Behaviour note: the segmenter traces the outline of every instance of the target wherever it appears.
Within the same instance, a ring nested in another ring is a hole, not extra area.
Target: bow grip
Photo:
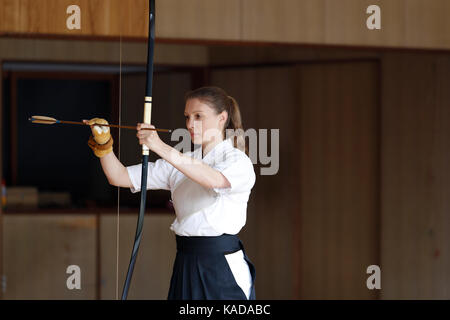
[[[143,123],[147,124],[151,124],[151,119],[152,101],[152,97],[147,96],[145,97],[144,110],[144,118]],[[142,155],[149,155],[149,149],[144,143],[142,146]]]

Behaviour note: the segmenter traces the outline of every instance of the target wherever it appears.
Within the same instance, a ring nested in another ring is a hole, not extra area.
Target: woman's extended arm
[[[226,188],[231,186],[229,182],[222,173],[210,167],[210,166],[199,160],[185,155],[161,141],[162,142],[153,147],[153,151],[180,171],[186,176],[204,187],[209,189],[216,188]]]
[[[117,158],[114,153],[115,152],[111,152],[106,155],[100,159],[101,165],[109,183],[114,186],[122,187],[126,188],[130,188],[132,185],[131,181],[126,168],[124,166]]]

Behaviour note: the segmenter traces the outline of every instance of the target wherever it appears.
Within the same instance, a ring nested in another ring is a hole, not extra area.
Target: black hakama
[[[255,267],[246,255],[242,242],[237,235],[224,234],[220,236],[197,236],[189,237],[176,235],[177,251],[175,259],[168,297],[169,300],[247,300],[246,295],[236,281],[226,259],[225,255],[231,253],[242,250],[250,271],[252,283],[249,300],[255,300],[255,290],[254,286],[255,274]]]

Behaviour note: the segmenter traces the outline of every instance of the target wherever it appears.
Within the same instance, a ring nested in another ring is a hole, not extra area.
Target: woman
[[[148,189],[163,189],[170,190],[176,214],[176,218],[170,228],[176,235],[177,251],[169,290],[168,299],[255,299],[254,281],[255,277],[255,268],[245,253],[243,246],[237,235],[246,222],[246,209],[250,192],[255,182],[255,175],[252,162],[245,153],[236,148],[235,144],[244,142],[240,111],[235,99],[227,95],[225,91],[216,87],[203,87],[188,93],[185,98],[185,111],[186,125],[194,144],[202,146],[193,152],[181,153],[162,141],[156,131],[141,130],[155,126],[139,123],[137,127],[137,136],[140,145],[144,144],[162,158],[148,165]],[[93,135],[88,143],[100,159],[102,167],[108,180],[111,185],[130,188],[132,193],[140,191],[141,164],[124,167],[112,152],[112,141],[108,127],[91,126]],[[236,138],[225,139],[226,129],[242,129]],[[106,120],[96,118],[86,122],[91,123],[107,124]]]

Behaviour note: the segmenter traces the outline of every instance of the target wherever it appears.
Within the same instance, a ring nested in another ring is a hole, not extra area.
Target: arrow
[[[135,126],[128,126],[112,124],[97,124],[97,123],[90,125],[86,123],[82,122],[70,121],[60,120],[50,117],[44,116],[40,116],[34,115],[36,116],[31,116],[28,120],[33,123],[42,124],[71,124],[76,125],[99,126],[104,126],[118,128],[137,130]],[[143,128],[140,130],[152,130],[160,132],[167,132],[169,133],[173,131],[169,129],[147,128]]]

